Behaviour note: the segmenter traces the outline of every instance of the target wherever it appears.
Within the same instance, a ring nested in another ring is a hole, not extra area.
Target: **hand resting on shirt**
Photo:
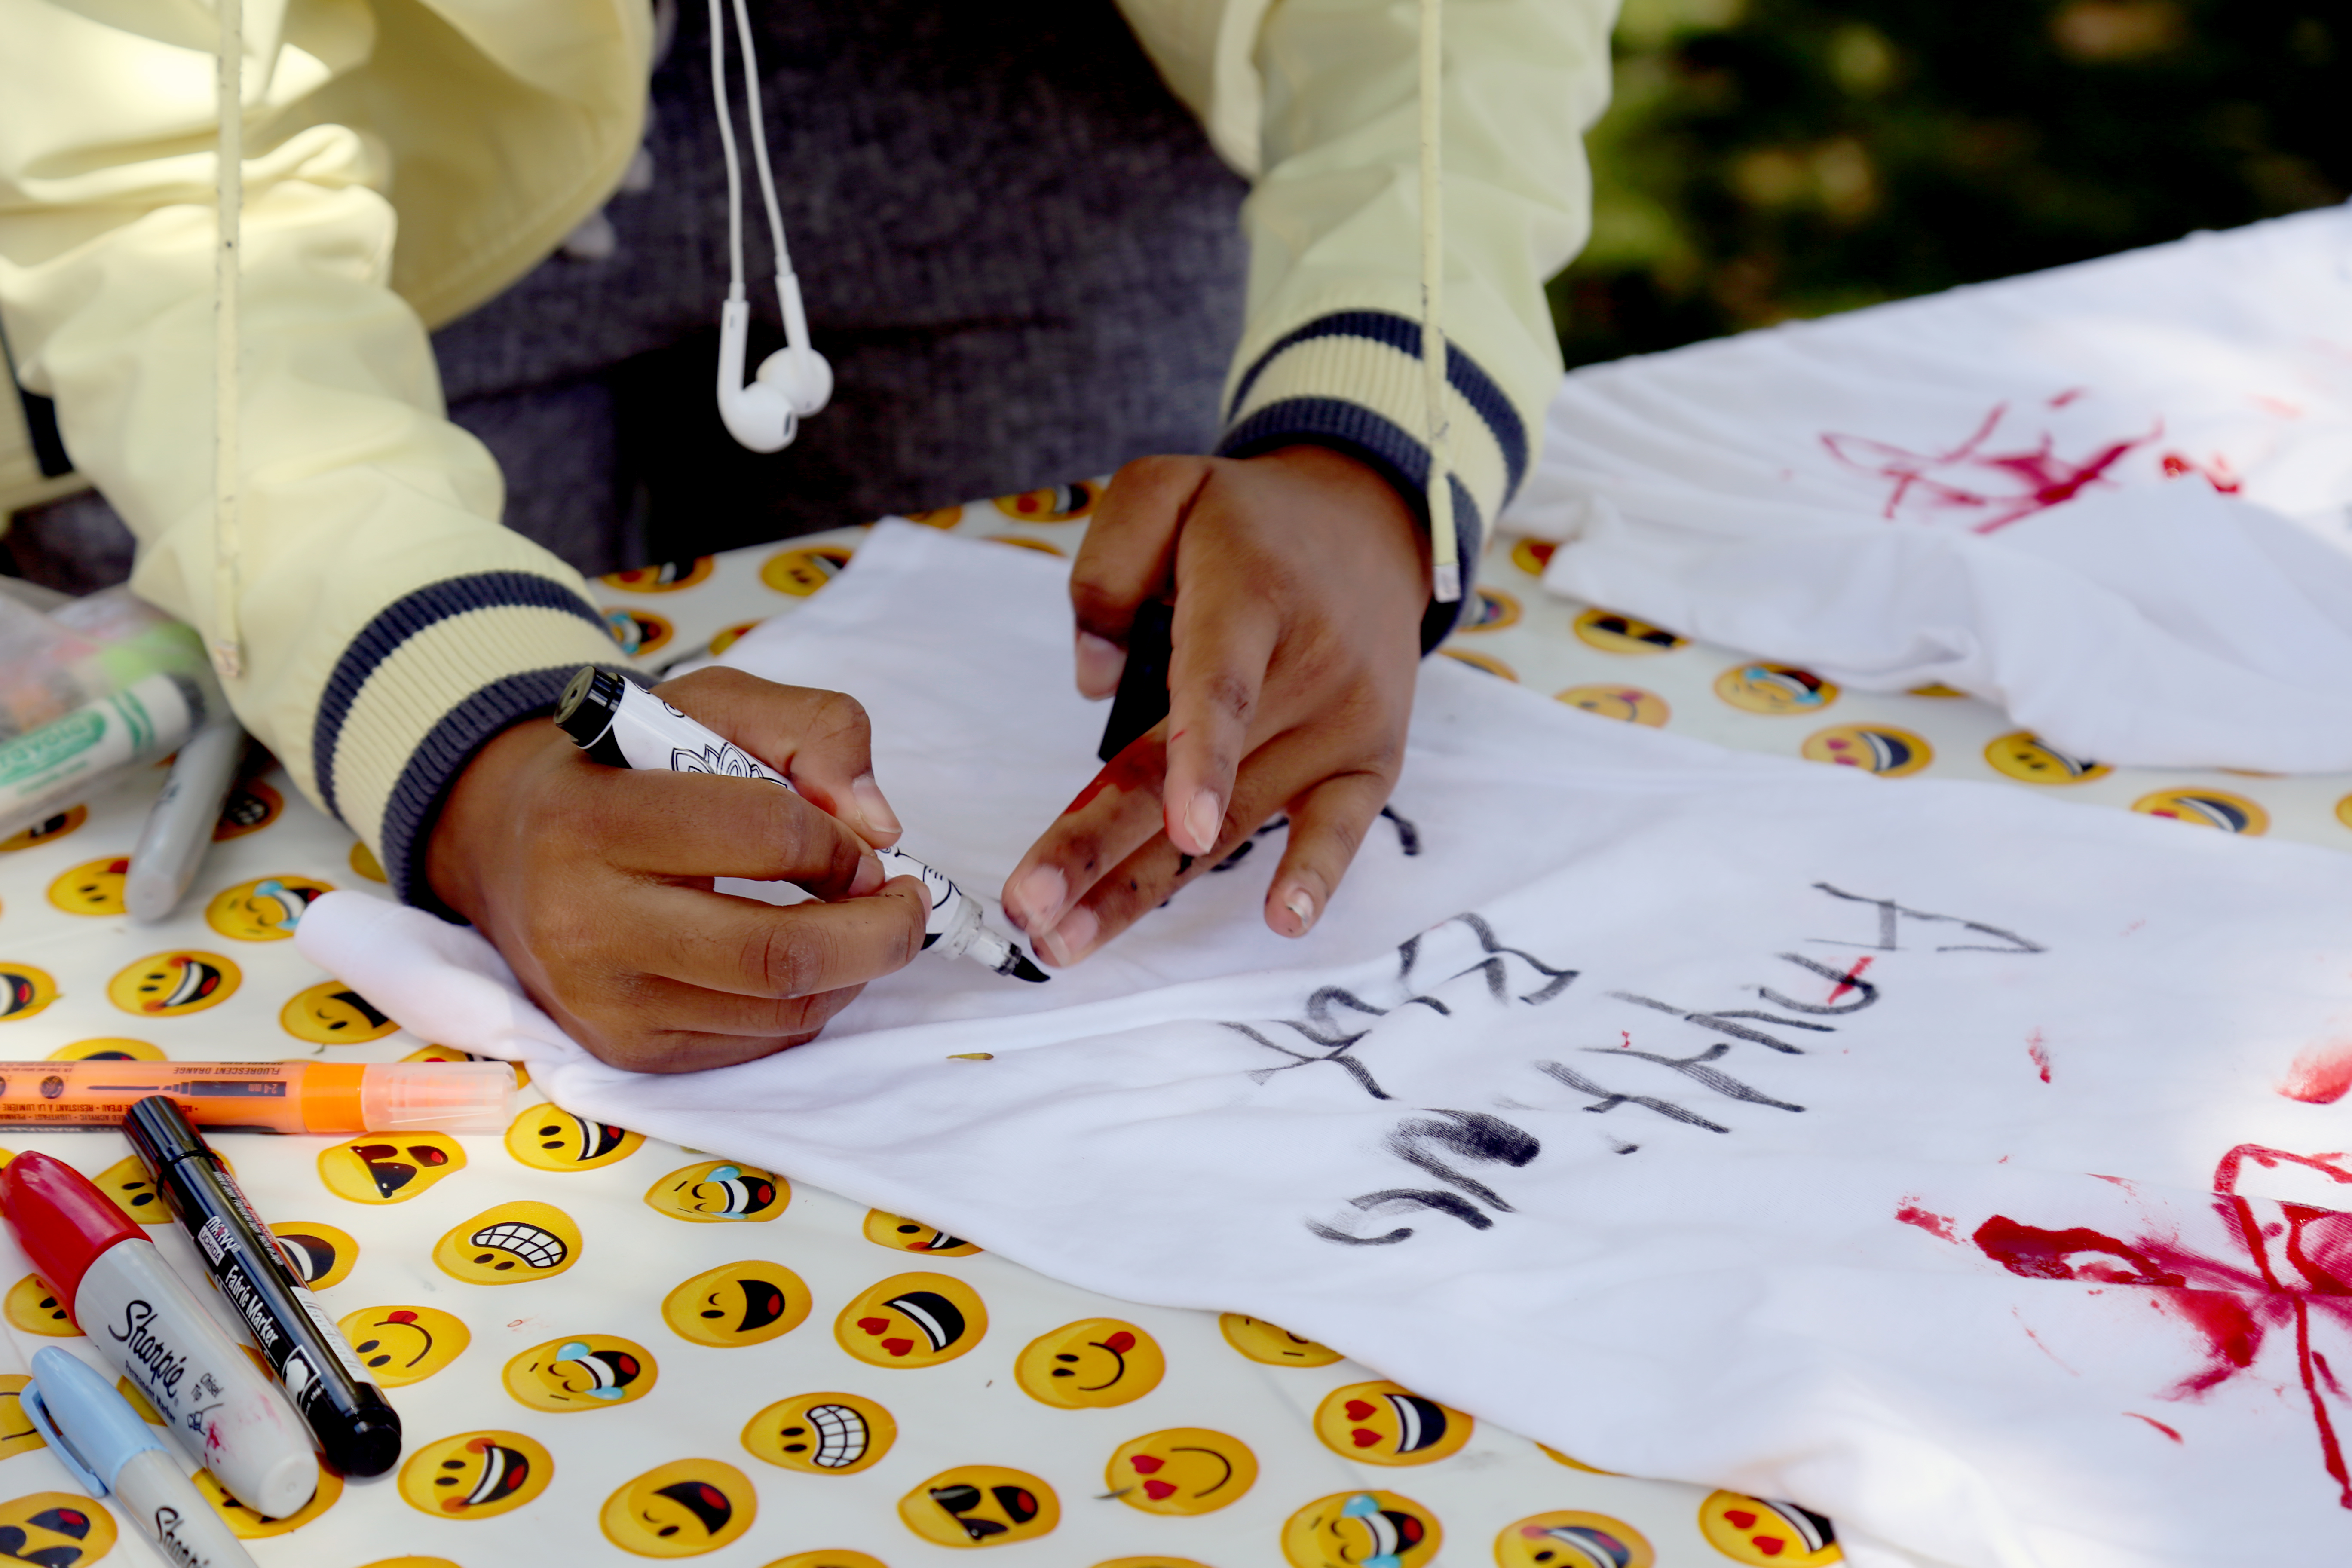
[[[733,669],[710,668],[656,689],[670,702],[791,778],[802,797],[761,781],[700,773],[635,772],[594,763],[545,719],[517,723],[485,745],[454,784],[430,839],[426,872],[435,893],[497,944],[534,1001],[580,1043],[611,1064],[640,1071],[677,1071],[747,1061],[812,1037],[873,978],[902,967],[919,951],[929,902],[917,879],[885,879],[869,847],[893,844],[901,829],[872,776],[866,712],[843,694],[779,686]],[[790,881],[828,901],[779,908],[712,891],[714,877]]]

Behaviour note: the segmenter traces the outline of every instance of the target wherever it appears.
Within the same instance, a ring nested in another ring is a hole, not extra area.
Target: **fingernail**
[[[858,774],[852,784],[852,795],[857,805],[859,816],[866,826],[883,836],[896,836],[901,832],[901,825],[889,806],[871,772]]]
[[[848,894],[853,897],[861,897],[873,893],[882,886],[887,879],[877,858],[870,854],[861,855]]]
[[[1066,882],[1061,871],[1049,864],[1034,868],[1008,890],[1003,900],[1006,915],[1024,931],[1050,926],[1058,914],[1066,892]]]
[[[1185,827],[1194,842],[1190,853],[1200,856],[1209,853],[1216,842],[1223,817],[1223,808],[1214,792],[1204,789],[1196,793],[1188,809],[1185,818]]]
[[[1125,650],[1108,639],[1081,629],[1076,633],[1076,685],[1081,693],[1090,699],[1098,699],[1114,693],[1122,676],[1127,657]]]
[[[1056,966],[1067,966],[1085,957],[1099,931],[1099,923],[1094,912],[1082,906],[1075,909],[1057,925],[1034,939]]]
[[[1284,895],[1283,904],[1297,919],[1299,930],[1295,934],[1303,936],[1313,922],[1316,911],[1313,898],[1302,888],[1294,886]]]

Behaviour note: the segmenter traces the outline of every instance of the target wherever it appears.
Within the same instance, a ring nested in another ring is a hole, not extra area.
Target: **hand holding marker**
[[[582,668],[567,688],[554,715],[555,723],[593,759],[608,765],[649,770],[709,773],[761,779],[792,790],[790,782],[729,742],[646,689],[592,665]],[[937,870],[898,849],[874,850],[887,877],[916,876],[923,882],[931,902],[923,947],[950,956],[967,956],[997,973],[1040,984],[1049,978],[1017,944],[987,927],[977,903]]]

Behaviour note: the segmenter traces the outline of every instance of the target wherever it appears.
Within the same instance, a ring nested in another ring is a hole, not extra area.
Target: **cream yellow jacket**
[[[648,0],[246,0],[241,567],[245,674],[229,684],[236,710],[307,793],[369,841],[404,896],[424,898],[422,838],[446,785],[484,740],[552,700],[570,670],[614,652],[582,582],[547,552],[500,527],[502,479],[484,448],[446,420],[426,331],[489,299],[542,258],[614,189],[641,135],[650,33]],[[215,13],[207,0],[0,0],[0,317],[22,384],[55,399],[66,448],[139,535],[136,591],[205,630],[215,623],[212,486]],[[1419,337],[1416,0],[1118,0],[1134,33],[1224,158],[1255,182],[1244,212],[1252,257],[1246,326],[1227,388],[1227,453],[1304,439],[1340,445],[1381,463],[1410,493],[1427,474]],[[1464,561],[1526,469],[1559,366],[1541,285],[1583,242],[1589,195],[1580,137],[1605,100],[1611,0],[1449,0],[1445,20],[1444,171],[1452,468]]]

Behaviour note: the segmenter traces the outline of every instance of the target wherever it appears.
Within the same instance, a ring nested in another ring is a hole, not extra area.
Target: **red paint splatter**
[[[1630,1048],[1630,1032],[1621,1030],[1621,1048]]]
[[[1906,1199],[1895,1212],[1894,1217],[1903,1223],[1913,1226],[1948,1243],[1958,1244],[1952,1218],[1918,1206],[1920,1201],[1915,1196]]]
[[[2305,411],[2298,405],[2282,399],[2262,395],[2253,395],[2250,399],[2257,407],[2282,417],[2290,418],[2301,418]]]
[[[2088,389],[2082,387],[2074,387],[2061,392],[2048,400],[2048,406],[2053,408],[2063,408],[2085,394]]]
[[[2048,1085],[2052,1080],[2050,1058],[2041,1030],[2037,1027],[2030,1031],[2027,1040],[2029,1055],[2038,1068],[2040,1080]]]
[[[2219,493],[2236,494],[2242,488],[2242,481],[2231,473],[2226,457],[2216,454],[2209,464],[2200,464],[2179,452],[2167,452],[2161,459],[2161,470],[2168,480],[2179,479],[2192,472],[2200,476]]]
[[[2168,1425],[2136,1412],[2123,1412],[2126,1415],[2143,1421],[2178,1444],[2184,1443],[2180,1433]]]
[[[2144,928],[2147,922],[2143,918],[2133,921],[2126,927],[2122,934],[2130,935]]]
[[[1907,503],[1929,513],[1958,511],[1981,514],[1968,524],[1975,532],[1989,533],[2040,511],[2065,503],[2093,483],[2111,483],[2105,472],[2128,453],[2162,437],[2161,419],[2147,435],[2109,443],[2078,461],[2056,456],[2054,436],[2044,430],[2032,447],[2001,452],[1983,450],[2010,409],[2006,402],[1995,405],[1970,436],[1947,451],[1920,453],[1866,437],[1824,432],[1820,438],[1836,460],[1864,474],[1893,481],[1882,515],[1891,521]],[[1965,485],[1935,477],[1940,469],[1970,481]]]
[[[1832,990],[1828,999],[1829,1003],[1834,1005],[1847,991],[1854,989],[1855,983],[1871,965],[1874,959],[1872,955],[1861,956]]]
[[[2352,1089],[2352,1041],[2340,1040],[2324,1043],[2308,1048],[2294,1061],[2277,1092],[2289,1099],[2314,1104],[2334,1104]]]
[[[2011,1314],[2030,1341],[2050,1359],[2071,1375],[2080,1377],[2080,1372],[2070,1365],[2045,1343],[2031,1326],[2026,1324],[2019,1309],[2012,1306]]]

